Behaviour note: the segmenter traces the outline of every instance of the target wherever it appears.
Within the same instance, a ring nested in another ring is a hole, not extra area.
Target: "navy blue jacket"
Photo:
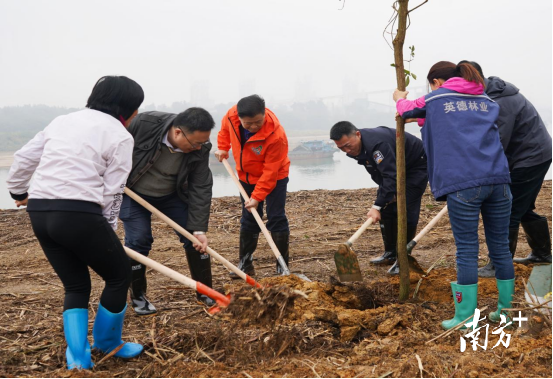
[[[500,106],[499,116],[496,122],[504,150],[509,163],[510,170],[535,166],[552,159],[552,140],[540,116],[534,106],[521,94],[516,86],[497,77],[486,78],[486,94]]]
[[[374,128],[360,129],[362,144],[361,154],[355,157],[348,155],[348,157],[358,160],[358,164],[363,165],[375,183],[379,185],[375,205],[382,207],[391,202],[397,192],[396,145],[396,130],[391,128],[382,126]],[[408,185],[409,179],[417,173],[426,176],[426,157],[423,146],[422,141],[409,133],[405,133],[406,184]]]
[[[495,122],[499,113],[499,106],[485,94],[479,95],[458,92],[442,87],[424,96],[425,106],[402,113],[402,118],[426,118],[424,125],[421,130],[425,150],[428,157],[428,174],[432,192],[437,200],[445,200],[447,194],[461,190],[484,185],[501,184],[510,183],[509,167],[500,141],[498,129]]]

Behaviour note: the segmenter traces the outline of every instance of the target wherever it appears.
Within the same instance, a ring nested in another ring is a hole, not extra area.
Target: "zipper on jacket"
[[[128,186],[130,188],[135,185],[144,174],[150,169],[161,154],[161,146],[159,146],[157,151],[151,161],[153,163],[150,163],[144,167],[144,169],[139,173],[137,178]]]
[[[242,159],[243,149],[241,138],[241,136],[237,133],[231,120],[230,121],[230,117],[227,117],[228,120],[235,134],[239,140],[241,145],[240,154],[240,163],[241,171],[244,171],[242,163]],[[248,176],[248,175],[249,174],[245,175]],[[248,183],[249,185],[249,182]]]

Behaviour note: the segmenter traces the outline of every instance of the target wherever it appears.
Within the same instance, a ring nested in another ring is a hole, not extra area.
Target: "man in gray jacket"
[[[212,194],[213,179],[208,163],[211,146],[209,139],[211,131],[215,124],[211,115],[203,108],[190,108],[178,115],[160,112],[147,112],[139,114],[130,125],[128,131],[134,136],[133,165],[127,183],[128,187],[178,224],[195,235],[202,245],[194,245],[182,235],[177,233],[185,250],[192,278],[210,287],[212,283],[210,256],[206,253],[208,224]],[[150,252],[153,241],[151,226],[151,213],[129,197],[124,195],[119,218],[123,221],[125,232],[125,246],[147,256]],[[146,299],[146,268],[136,261],[132,261],[132,282],[130,288],[130,296],[134,310],[140,315],[156,313],[156,308]],[[197,293],[198,300],[209,306],[215,305],[214,301],[208,297]]]
[[[511,179],[511,190],[513,197],[509,230],[509,245],[513,258],[516,251],[520,224],[521,224],[532,252],[525,258],[515,258],[514,262],[525,264],[534,263],[551,263],[551,241],[547,218],[534,212],[535,202],[552,161],[552,140],[540,116],[534,106],[520,93],[518,88],[512,84],[504,81],[500,78],[493,76],[485,79],[486,89],[486,94],[500,106],[500,112],[496,122],[505,154],[508,160]],[[479,277],[495,277],[494,264],[490,261],[487,265],[479,269]],[[475,62],[464,61],[474,66],[484,78],[481,67]]]

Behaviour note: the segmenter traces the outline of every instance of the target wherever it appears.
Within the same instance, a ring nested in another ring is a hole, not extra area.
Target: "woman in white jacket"
[[[26,205],[34,232],[47,258],[64,285],[65,293],[63,319],[67,347],[66,354],[68,368],[88,369],[92,367],[88,334],[88,305],[91,288],[88,266],[105,280],[93,329],[94,347],[106,353],[122,344],[121,336],[126,304],[126,294],[130,284],[131,272],[129,261],[115,232],[122,194],[132,163],[133,138],[126,129],[144,99],[144,93],[140,85],[125,76],[106,76],[98,80],[87,102],[86,109],[56,118],[15,154],[7,181],[9,191],[17,206]],[[142,351],[142,345],[127,342],[114,356],[126,358],[134,357]]]

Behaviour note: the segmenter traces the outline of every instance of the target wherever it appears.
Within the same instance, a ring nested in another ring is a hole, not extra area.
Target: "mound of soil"
[[[65,368],[65,344],[62,327],[63,287],[44,256],[31,230],[27,214],[17,210],[0,211],[0,274],[3,282],[0,298],[4,305],[0,317],[0,376],[49,377],[345,377],[551,377],[552,331],[546,318],[529,310],[522,311],[529,321],[505,330],[511,336],[509,346],[499,345],[500,335],[491,333],[497,326],[490,324],[487,349],[460,351],[460,341],[466,332],[459,331],[434,339],[442,333],[440,322],[453,316],[454,310],[450,282],[455,280],[455,247],[446,215],[418,245],[413,254],[426,269],[436,262],[435,267],[422,282],[419,275],[412,274],[409,300],[398,302],[399,278],[387,276],[387,266],[372,266],[367,262],[383,250],[378,227],[371,228],[354,244],[365,280],[359,283],[340,283],[335,277],[333,255],[339,244],[347,240],[364,221],[366,200],[375,197],[375,190],[357,191],[304,191],[289,194],[287,209],[291,226],[291,270],[304,274],[313,281],[305,281],[294,275],[275,277],[275,263],[269,246],[260,239],[254,262],[263,289],[255,289],[241,282],[231,281],[225,268],[217,263],[212,263],[215,289],[231,294],[233,301],[229,307],[212,316],[196,303],[194,293],[156,272],[148,271],[148,295],[160,312],[150,317],[138,317],[129,309],[123,334],[124,340],[143,343],[146,351],[140,357],[127,361],[93,352],[94,370],[69,372]],[[237,196],[213,200],[209,239],[212,247],[232,262],[237,260],[240,205]],[[188,276],[185,254],[172,229],[153,219],[155,243],[150,257]],[[489,307],[481,317],[496,308],[497,292],[494,279],[479,279],[479,308]],[[515,307],[525,307],[523,279],[528,279],[532,268],[515,264],[516,278]],[[420,229],[443,207],[427,193],[423,199]],[[551,221],[551,182],[546,182],[537,203],[537,209]],[[92,272],[93,290],[90,301],[90,329],[103,285],[100,279]],[[482,229],[481,234],[481,265],[486,263],[487,251]],[[524,256],[530,252],[526,243],[520,239],[517,255]],[[335,204],[348,204],[338,209]]]

